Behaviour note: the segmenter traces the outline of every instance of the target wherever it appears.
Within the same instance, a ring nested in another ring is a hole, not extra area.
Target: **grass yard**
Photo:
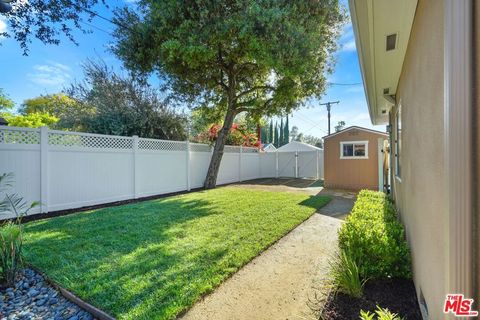
[[[328,202],[329,197],[225,187],[216,189],[115,207],[100,209],[26,224],[25,249],[26,261],[44,272],[50,277],[82,298],[119,319],[172,319],[187,309],[203,295],[211,291],[229,276]]]

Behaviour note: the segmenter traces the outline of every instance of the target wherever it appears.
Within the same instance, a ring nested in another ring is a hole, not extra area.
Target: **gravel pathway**
[[[31,269],[23,269],[17,276],[14,287],[0,290],[0,319],[6,319],[10,320],[17,319],[21,320],[34,319],[38,319],[61,320],[65,319],[72,320],[89,320],[93,319],[92,315],[85,311],[66,299],[56,290],[48,284],[42,276]]]

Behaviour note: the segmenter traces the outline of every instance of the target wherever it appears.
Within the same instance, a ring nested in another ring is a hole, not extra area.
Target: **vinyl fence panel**
[[[212,154],[212,146],[184,141],[171,141],[133,137],[125,137],[50,130],[46,128],[36,129],[20,128],[0,126],[0,173],[14,172],[14,192],[23,196],[27,202],[40,201],[42,205],[30,214],[76,208],[118,201],[187,190],[203,186]],[[323,177],[323,153],[308,152],[298,154],[294,152],[276,153],[259,153],[258,149],[233,146],[225,146],[217,181],[219,185],[260,178],[287,177],[316,177],[319,171]]]

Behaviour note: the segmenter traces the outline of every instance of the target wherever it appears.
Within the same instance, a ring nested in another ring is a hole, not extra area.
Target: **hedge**
[[[410,252],[404,237],[404,229],[402,225],[399,221],[394,206],[384,193],[366,190],[362,190],[358,195],[357,199],[351,213],[339,231],[339,245],[341,249],[352,254],[359,268],[359,273],[363,279],[369,279],[391,277],[398,277],[411,278],[411,265]]]

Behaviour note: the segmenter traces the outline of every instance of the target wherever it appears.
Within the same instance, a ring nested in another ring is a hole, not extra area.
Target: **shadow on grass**
[[[328,198],[301,195],[261,192],[227,193],[235,191],[220,190],[216,193],[200,192],[186,196],[180,196],[96,210],[26,224],[25,250],[27,261],[44,272],[50,277],[92,304],[119,318],[138,319],[170,319],[189,307],[202,295],[210,292],[227,277],[288,231],[313,213],[309,208],[316,209],[328,202]]]
[[[120,310],[134,311],[133,318],[139,318],[148,313],[150,308],[158,309],[160,318],[169,315],[161,313],[172,299],[192,299],[189,293],[194,293],[198,290],[182,290],[178,286],[187,282],[191,278],[190,286],[195,287],[194,278],[211,268],[211,263],[219,260],[228,251],[226,247],[210,248],[206,242],[203,251],[196,246],[194,251],[187,241],[182,242],[187,236],[181,226],[190,220],[200,219],[208,215],[216,214],[215,209],[208,201],[194,200],[189,201],[179,197],[104,209],[41,221],[25,227],[28,234],[39,233],[32,239],[27,236],[25,243],[27,261],[47,272],[50,277],[81,295],[84,299],[113,313],[117,316],[121,316]],[[163,286],[162,290],[154,290],[160,282]],[[138,304],[145,306],[136,312]],[[128,308],[122,304],[130,301]],[[173,249],[172,243],[180,244]],[[207,233],[202,239],[209,238]],[[194,241],[202,241],[196,237]],[[177,296],[181,292],[184,296]]]

